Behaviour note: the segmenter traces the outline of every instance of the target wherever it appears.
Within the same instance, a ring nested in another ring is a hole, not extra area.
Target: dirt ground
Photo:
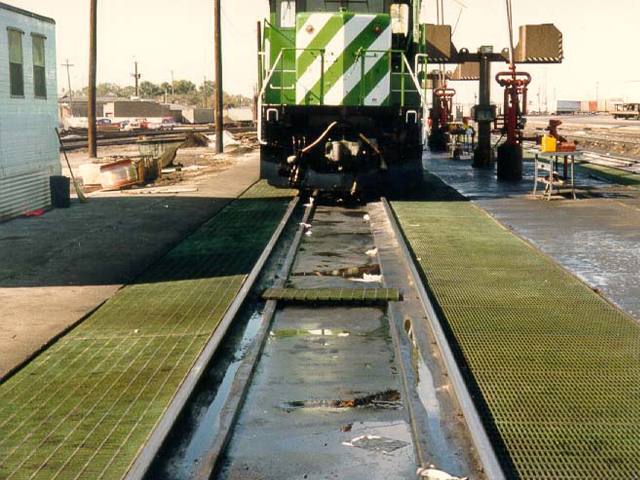
[[[149,266],[259,179],[259,160],[257,151],[244,148],[217,156],[209,147],[180,151],[175,162],[185,168],[165,174],[160,182],[140,188],[89,194],[89,203],[83,204],[73,197],[70,208],[53,209],[37,217],[22,217],[0,224],[0,380],[103,303],[123,285],[132,281]],[[138,154],[136,146],[99,148],[100,158],[107,160],[115,156]],[[88,161],[86,152],[73,152],[70,156],[71,167],[78,172],[79,165]]]

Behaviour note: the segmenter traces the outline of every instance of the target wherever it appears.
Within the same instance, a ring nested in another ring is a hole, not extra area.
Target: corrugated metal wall
[[[50,205],[49,175],[59,175],[61,170],[58,145],[54,129],[58,124],[56,51],[55,44],[55,24],[32,16],[22,14],[0,6],[0,221],[20,215]],[[11,97],[9,77],[8,27],[20,30],[22,34],[24,97]],[[33,68],[32,34],[45,36],[45,54],[46,98],[35,98]]]
[[[51,204],[49,181],[49,174],[46,172],[36,172],[20,176],[14,177],[4,180],[0,179],[0,221],[21,215],[27,212],[33,211],[47,206]]]

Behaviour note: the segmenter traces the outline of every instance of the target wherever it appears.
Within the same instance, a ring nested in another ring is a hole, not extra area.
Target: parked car
[[[146,118],[135,118],[130,121],[128,125],[124,128],[125,131],[129,131],[139,129],[147,129],[149,124],[148,123]]]
[[[120,124],[115,122],[108,118],[101,118],[96,120],[96,124],[97,130],[102,132],[109,131],[116,131],[120,129]]]
[[[159,122],[149,122],[148,127],[151,130],[172,130],[179,125],[173,118],[168,117],[163,119]]]

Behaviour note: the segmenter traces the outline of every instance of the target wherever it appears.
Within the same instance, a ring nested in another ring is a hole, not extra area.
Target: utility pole
[[[61,66],[66,67],[67,71],[68,81],[68,88],[69,102],[70,116],[73,117],[73,97],[71,88],[70,75],[70,67],[73,67],[74,65],[69,63],[69,59],[66,59],[66,63]]]
[[[216,153],[223,153],[223,103],[222,66],[221,26],[221,0],[214,0],[214,20],[215,42],[214,40],[216,79],[215,77],[216,87]]]
[[[203,89],[203,104],[204,108],[207,108],[207,79],[205,74],[204,78]]]
[[[141,74],[138,73],[138,62],[136,61],[134,62],[135,66],[135,73],[132,74],[135,80],[135,96],[139,98],[139,79],[141,78]]]
[[[171,81],[172,79],[171,86],[171,97],[172,103],[176,100],[174,99],[175,93],[175,88],[174,73],[172,69],[171,74]]]
[[[89,63],[88,107],[88,144],[89,156],[94,159],[97,155],[96,128],[96,92],[97,62],[97,0],[90,0],[90,40]]]

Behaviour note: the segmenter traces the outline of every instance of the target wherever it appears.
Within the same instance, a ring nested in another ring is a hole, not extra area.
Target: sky
[[[583,100],[623,96],[624,100],[640,102],[640,63],[635,58],[637,20],[640,16],[640,0],[512,0],[517,44],[517,26],[525,24],[554,23],[563,32],[565,59],[562,65],[520,66],[534,76],[529,95],[535,104],[558,99]],[[98,81],[132,85],[133,62],[138,61],[142,79],[158,83],[170,80],[172,70],[176,79],[185,78],[197,84],[214,77],[213,44],[213,0],[98,0]],[[221,0],[222,8],[224,91],[251,96],[256,80],[256,22],[268,14],[268,0]],[[71,68],[72,89],[86,87],[88,75],[89,0],[2,0],[7,3],[54,18],[57,23],[57,56],[60,90],[67,85],[66,70],[61,65],[67,59],[75,66]],[[455,26],[453,41],[458,49],[465,47],[472,51],[483,45],[493,45],[498,52],[509,44],[505,0],[444,0],[445,23]],[[472,102],[478,84],[456,82],[454,86],[459,92],[460,101]],[[425,15],[430,24],[436,21],[436,0],[425,0]],[[499,88],[494,84],[492,94],[494,100],[500,100]]]

